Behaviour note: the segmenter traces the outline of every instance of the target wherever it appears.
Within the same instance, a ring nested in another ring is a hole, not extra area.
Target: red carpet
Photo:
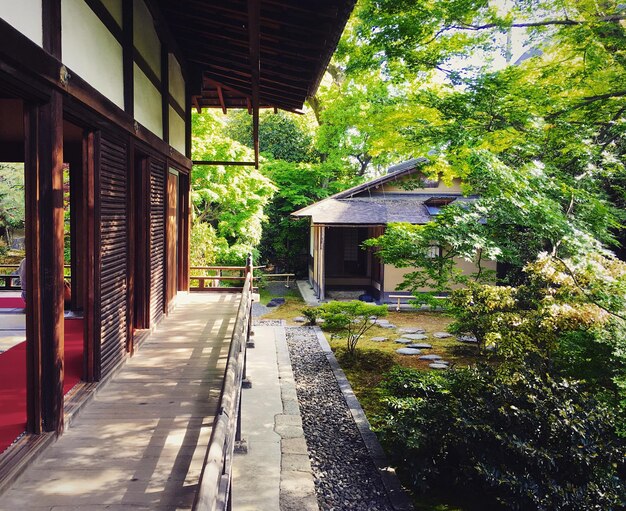
[[[0,297],[0,308],[25,308],[25,304],[24,300],[20,297]]]
[[[26,424],[26,342],[22,342],[0,355],[0,454],[25,430]],[[66,393],[81,380],[83,359],[83,321],[79,319],[65,319],[65,366],[64,393]]]

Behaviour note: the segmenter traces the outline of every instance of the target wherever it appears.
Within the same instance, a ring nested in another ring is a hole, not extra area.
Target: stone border
[[[280,511],[319,511],[315,489],[314,480],[305,437],[302,427],[302,421],[293,372],[285,335],[285,328],[286,322],[282,319],[282,327],[274,327],[279,378],[283,413],[275,416],[275,424],[274,431],[281,436],[280,503]]]
[[[346,377],[332,351],[328,342],[319,326],[313,326],[321,348],[325,355],[336,379],[344,398],[372,460],[380,475],[384,487],[392,507],[397,511],[413,511],[414,508],[408,496],[402,487],[393,468],[389,466],[386,455],[376,436],[371,429],[369,422]]]

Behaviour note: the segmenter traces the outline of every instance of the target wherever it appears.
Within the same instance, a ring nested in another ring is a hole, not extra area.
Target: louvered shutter
[[[150,162],[150,316],[152,326],[163,317],[165,302],[165,166],[163,162],[154,161]]]
[[[100,344],[101,376],[105,376],[124,358],[126,349],[127,317],[127,261],[128,247],[127,214],[127,150],[124,145],[102,137],[100,155],[100,326]]]

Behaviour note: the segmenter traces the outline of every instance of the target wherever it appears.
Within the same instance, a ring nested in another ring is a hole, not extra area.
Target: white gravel
[[[319,345],[314,331],[308,327],[287,327],[286,336],[294,374],[298,399],[302,416],[304,431],[314,476],[318,503],[322,511],[358,510],[367,511],[393,511],[392,507],[387,497],[378,472],[370,457],[327,360]]]

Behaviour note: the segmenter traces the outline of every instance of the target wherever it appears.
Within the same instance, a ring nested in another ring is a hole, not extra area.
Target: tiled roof
[[[422,224],[428,222],[431,218],[424,203],[430,196],[392,198],[388,196],[384,198],[370,198],[328,199],[317,203],[307,208],[306,212],[293,214],[296,216],[310,216],[315,224],[378,225],[383,225],[393,222],[407,222],[415,224]]]

